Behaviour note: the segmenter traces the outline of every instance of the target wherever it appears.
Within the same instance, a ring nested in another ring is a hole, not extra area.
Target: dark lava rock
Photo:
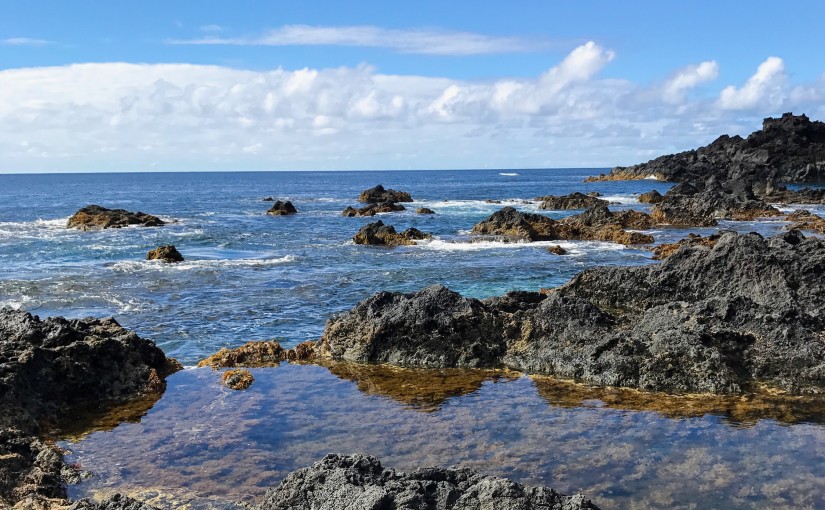
[[[297,210],[290,201],[281,201],[279,200],[274,203],[272,207],[268,210],[266,214],[274,216],[280,216],[296,214]]]
[[[416,209],[416,213],[419,214],[436,214],[434,213],[436,212],[431,209],[424,207]]]
[[[246,369],[232,369],[223,373],[221,380],[222,382],[227,388],[235,390],[244,390],[250,387],[254,381],[254,378],[250,371]]]
[[[276,341],[252,341],[233,349],[224,348],[198,363],[198,367],[208,366],[214,368],[257,367],[277,366],[281,361],[301,361],[311,359],[314,355],[314,342],[309,341],[300,343],[293,349],[285,349]]]
[[[405,474],[384,468],[376,458],[370,456],[330,454],[312,466],[289,474],[278,487],[269,490],[256,510],[336,510],[340,509],[361,510],[408,509],[433,510],[530,510],[534,509],[559,510],[596,509],[594,505],[582,495],[566,496],[548,488],[538,487],[526,487],[506,479],[482,475],[465,468],[423,468]]]
[[[144,226],[148,227],[157,226],[161,226],[166,223],[158,217],[140,212],[130,212],[123,209],[109,209],[95,205],[89,205],[77,211],[74,215],[70,217],[67,223],[67,228],[76,228],[82,230],[92,230],[110,228],[120,228],[132,225]]]
[[[640,194],[638,199],[640,203],[658,204],[663,200],[663,196],[656,190],[653,190],[648,192]]]
[[[759,218],[781,216],[780,211],[757,197],[748,189],[729,190],[713,179],[702,185],[701,190],[690,184],[682,183],[670,189],[654,207],[651,215],[657,222],[680,226],[715,226],[718,219],[725,219],[747,221]]]
[[[396,202],[413,202],[413,200],[409,193],[390,189],[385,189],[382,185],[378,185],[366,190],[361,193],[358,200],[363,203]]]
[[[273,202],[276,200],[272,197],[270,196],[262,199],[262,201],[267,202]]]
[[[384,213],[404,211],[405,207],[394,202],[381,202],[379,203],[374,203],[359,209],[348,207],[342,212],[342,216],[349,217],[370,217],[380,213]]]
[[[336,359],[383,362],[412,366],[449,367],[495,367],[503,365],[518,370],[580,380],[594,384],[676,392],[741,393],[762,382],[796,394],[825,392],[825,318],[825,241],[793,231],[767,240],[756,234],[723,233],[713,246],[684,246],[660,264],[640,267],[606,267],[587,270],[545,296],[533,293],[481,301],[463,297],[440,286],[429,287],[415,294],[380,293],[328,321],[318,352]]]
[[[821,234],[825,234],[825,219],[808,211],[803,210],[799,210],[789,214],[786,218],[786,220],[792,223],[786,228],[793,230],[809,230],[817,232]]]
[[[653,256],[653,260],[662,260],[667,258],[675,253],[684,246],[703,246],[712,248],[721,237],[721,233],[713,234],[709,236],[705,237],[696,234],[690,233],[687,238],[679,240],[675,243],[662,244],[652,248]]]
[[[97,502],[87,499],[80,500],[75,502],[65,510],[158,510],[154,507],[120,494],[116,494],[100,502]]]
[[[64,464],[62,455],[57,448],[46,444],[41,440],[15,429],[0,428],[0,508],[5,508],[4,504],[10,508],[13,503],[29,497],[56,498],[65,498],[65,487],[62,473],[70,468]]]
[[[174,245],[165,245],[149,251],[146,257],[147,260],[159,260],[171,263],[183,262],[184,258],[176,248]]]
[[[543,210],[560,210],[585,209],[599,205],[608,205],[607,201],[588,195],[579,192],[575,192],[568,195],[562,196],[555,196],[553,195],[538,197],[534,200],[541,202],[539,208]]]
[[[653,219],[647,214],[635,211],[612,212],[604,205],[597,205],[577,215],[557,220],[538,214],[520,212],[511,207],[505,207],[474,226],[471,232],[476,235],[497,236],[502,237],[506,240],[530,241],[577,240],[594,240],[615,242],[623,244],[645,244],[653,242],[653,236],[636,232],[627,232],[627,228],[636,229],[651,228],[654,224]]]
[[[548,252],[552,254],[559,255],[563,255],[567,254],[567,250],[566,250],[562,247],[559,245],[553,245],[555,246],[548,247]]]
[[[763,122],[763,128],[744,139],[738,136],[723,135],[709,145],[698,149],[661,157],[640,165],[614,168],[609,175],[594,180],[642,179],[652,175],[661,180],[680,182],[702,182],[714,176],[722,182],[734,181],[760,183],[816,183],[825,181],[825,123],[809,120],[807,116],[787,113],[780,118],[766,118]]]
[[[385,225],[381,220],[367,224],[360,229],[353,238],[354,243],[362,245],[386,246],[412,245],[417,240],[429,239],[431,236],[414,228],[409,228],[399,234],[392,225]]]

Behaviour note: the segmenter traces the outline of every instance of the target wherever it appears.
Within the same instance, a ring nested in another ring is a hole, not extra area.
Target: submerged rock
[[[174,245],[165,245],[151,250],[147,253],[146,260],[159,260],[170,263],[184,262],[184,258],[176,248]]]
[[[390,189],[385,189],[382,185],[378,185],[366,190],[361,193],[358,200],[363,203],[397,202],[413,202],[413,200],[409,193]]]
[[[640,203],[659,204],[663,199],[663,197],[657,190],[653,190],[648,192],[640,194],[638,199]]]
[[[536,509],[559,510],[596,509],[594,505],[582,495],[566,496],[548,488],[524,486],[506,479],[482,475],[465,468],[423,468],[405,474],[384,468],[376,458],[360,454],[350,455],[330,454],[312,466],[290,473],[279,486],[268,491],[256,510],[336,510],[340,509],[363,510],[397,509],[455,510],[502,509],[523,510]]]
[[[362,245],[385,246],[414,245],[417,240],[429,239],[431,236],[415,228],[409,228],[400,233],[396,232],[395,228],[391,225],[385,225],[381,220],[367,224],[360,229],[353,238],[353,243]]]
[[[623,244],[645,244],[653,242],[653,237],[649,235],[625,230],[629,228],[636,229],[651,228],[654,224],[653,219],[647,214],[635,211],[612,212],[604,205],[597,205],[577,215],[557,220],[538,214],[520,212],[511,207],[505,207],[474,226],[471,232],[476,235],[499,236],[506,240],[529,241],[578,240],[594,240],[615,242]]]
[[[266,215],[279,216],[290,215],[295,214],[298,212],[297,210],[290,201],[283,201],[277,200],[273,205],[267,212]]]
[[[678,392],[740,393],[762,382],[795,394],[825,392],[825,323],[822,318],[825,311],[825,241],[793,232],[767,239],[755,234],[723,233],[713,246],[685,246],[660,264],[640,267],[603,267],[582,272],[565,285],[548,293],[514,293],[481,301],[465,297],[436,285],[411,294],[381,292],[328,321],[318,349],[321,355],[337,359],[429,367],[507,367],[528,372],[576,379],[596,384]]]
[[[314,355],[314,342],[309,341],[301,343],[292,349],[285,349],[276,341],[251,341],[237,348],[232,349],[224,348],[198,363],[198,367],[226,368],[241,367],[261,367],[276,366],[283,361],[301,361],[311,359]]]
[[[67,228],[76,228],[82,230],[91,230],[111,228],[120,228],[133,225],[150,227],[155,226],[162,226],[166,222],[155,216],[140,212],[132,212],[122,209],[109,209],[96,205],[89,205],[77,211],[74,215],[70,217],[67,223]]]
[[[373,203],[365,207],[358,209],[352,207],[348,207],[342,212],[342,216],[349,217],[370,217],[380,213],[398,212],[406,210],[404,206],[393,202],[380,202],[378,203]]]
[[[579,192],[575,192],[564,196],[557,196],[551,195],[538,197],[534,200],[541,202],[539,208],[543,210],[559,210],[586,209],[595,206],[602,205],[607,206],[608,202],[591,195],[587,195]]]
[[[436,214],[434,213],[436,212],[431,209],[424,207],[416,209],[416,213],[419,214]]]
[[[254,381],[254,378],[250,371],[246,369],[231,369],[224,372],[221,378],[222,383],[229,389],[238,390],[244,390],[249,388]]]

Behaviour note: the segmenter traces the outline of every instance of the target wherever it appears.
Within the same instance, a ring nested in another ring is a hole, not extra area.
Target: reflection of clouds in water
[[[427,371],[381,373],[377,367],[332,367],[344,380],[321,367],[282,364],[279,368],[253,369],[256,382],[248,391],[234,392],[220,387],[219,374],[208,369],[188,370],[171,377],[166,395],[139,424],[125,424],[110,432],[95,433],[71,447],[70,462],[77,461],[96,472],[97,477],[72,489],[75,494],[140,487],[176,493],[182,490],[232,501],[261,494],[292,470],[308,466],[330,452],[362,452],[378,456],[387,465],[404,471],[427,465],[460,465],[530,484],[546,485],[568,493],[583,492],[606,509],[695,504],[708,507],[779,506],[822,506],[825,502],[825,478],[815,472],[825,459],[825,427],[819,424],[780,425],[769,399],[754,399],[756,414],[742,414],[746,427],[695,408],[680,414],[676,399],[670,412],[656,407],[661,395],[575,387],[566,382],[550,385],[542,378],[500,378],[498,384],[485,376],[462,378],[437,371],[432,389],[426,388]],[[700,401],[686,397],[680,401],[686,409]],[[799,416],[822,424],[821,415]],[[664,417],[668,412],[680,418]]]

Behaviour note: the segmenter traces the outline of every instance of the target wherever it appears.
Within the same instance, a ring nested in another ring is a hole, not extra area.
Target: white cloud
[[[191,40],[173,40],[171,44],[283,46],[340,46],[386,48],[403,53],[439,55],[470,55],[527,52],[547,49],[550,45],[550,41],[529,39],[514,37],[499,37],[467,32],[460,32],[432,29],[389,29],[372,26],[342,26],[336,27],[301,25],[286,25],[269,31],[262,36],[234,38],[209,37]]]
[[[586,43],[534,78],[468,81],[408,75],[385,75],[368,66],[313,69],[254,71],[202,65],[106,63],[0,70],[0,171],[168,170],[432,168],[578,166],[607,166],[639,162],[656,155],[706,144],[721,133],[746,134],[759,127],[762,116],[791,111],[822,118],[825,78],[809,84],[788,84],[783,70],[763,64],[755,76],[721,100],[687,92],[714,77],[719,67],[711,61],[679,69],[668,78],[648,87],[628,80],[598,76],[616,55],[596,43]],[[732,105],[754,105],[752,110],[729,110]],[[769,98],[782,98],[777,105]]]
[[[224,31],[224,27],[220,25],[216,24],[206,24],[208,25],[204,25],[200,26],[200,30],[203,32],[210,33],[219,33]]]
[[[770,109],[780,107],[785,99],[785,86],[787,79],[785,72],[783,59],[776,57],[770,57],[760,64],[755,74],[749,78],[741,88],[729,86],[722,90],[719,99],[719,106],[724,109],[741,110],[757,108]]]
[[[40,39],[24,37],[13,37],[0,40],[0,45],[11,46],[45,46],[51,44],[51,41]]]

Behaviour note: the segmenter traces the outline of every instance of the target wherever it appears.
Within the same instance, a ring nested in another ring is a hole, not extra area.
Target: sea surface
[[[579,211],[539,211],[535,196],[595,191],[614,204],[611,208],[649,210],[635,198],[652,188],[664,193],[672,184],[654,181],[583,183],[584,178],[606,169],[504,170],[451,171],[0,175],[0,304],[46,316],[112,316],[189,367],[213,352],[252,340],[276,339],[287,347],[319,337],[328,318],[381,290],[413,291],[438,282],[465,295],[483,298],[517,289],[532,290],[561,285],[583,269],[603,265],[655,264],[648,249],[600,242],[520,243],[472,242],[471,227],[505,205],[560,218]],[[164,507],[222,508],[240,501],[254,501],[290,471],[308,465],[330,452],[375,454],[388,466],[403,470],[431,464],[464,465],[527,483],[548,485],[566,492],[585,492],[604,508],[685,507],[825,508],[825,415],[819,402],[742,399],[705,401],[604,391],[515,374],[406,371],[376,367],[287,365],[253,370],[257,382],[244,393],[226,390],[213,370],[189,368],[171,377],[162,399],[116,410],[91,432],[66,432],[70,459],[94,475],[71,489],[76,497],[121,490],[141,495]],[[65,229],[67,217],[88,203],[156,214],[171,223],[160,228],[130,228],[88,232]],[[342,218],[342,209],[356,205],[359,192],[377,184],[410,192],[415,200],[406,211],[367,218]],[[350,238],[364,224],[378,220],[402,230],[413,226],[434,236],[415,246],[380,248],[354,245]],[[150,248],[173,243],[187,260],[173,265],[143,260]],[[724,222],[718,227],[771,235],[786,225],[773,219],[765,222]],[[692,233],[709,234],[718,229],[663,229],[650,230],[658,242],[671,242]],[[287,217],[268,217],[269,197],[292,201],[300,213]],[[551,255],[546,248],[559,243],[570,252],[564,256]],[[432,208],[436,215],[415,215],[416,207]]]

